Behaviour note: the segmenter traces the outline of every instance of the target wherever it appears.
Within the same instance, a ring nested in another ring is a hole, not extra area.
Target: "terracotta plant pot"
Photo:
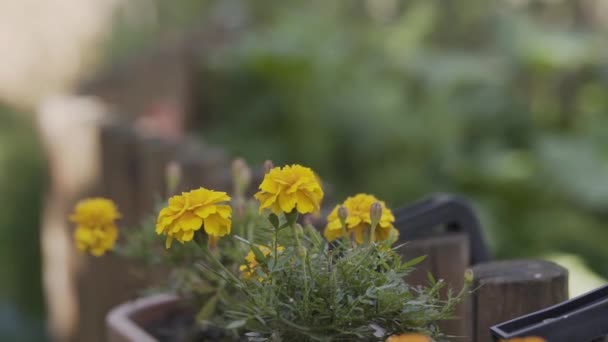
[[[109,342],[154,342],[158,340],[144,330],[143,326],[147,326],[152,322],[159,321],[166,317],[169,312],[180,312],[183,308],[178,297],[171,294],[158,294],[131,301],[120,305],[111,310],[106,317],[107,337]]]

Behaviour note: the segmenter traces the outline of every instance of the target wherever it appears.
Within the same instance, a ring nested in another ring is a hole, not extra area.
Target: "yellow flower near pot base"
[[[74,231],[73,238],[78,249],[84,252],[89,252],[96,256],[100,256],[104,254],[113,247],[118,236],[118,230],[114,222],[121,217],[115,205],[111,200],[103,198],[88,198],[77,203],[74,209],[74,213],[70,216],[70,220],[78,225]]]
[[[395,219],[390,209],[386,208],[385,202],[380,201],[372,195],[364,194],[358,194],[352,197],[348,197],[342,205],[336,206],[328,216],[328,222],[324,232],[325,237],[328,241],[332,241],[343,235],[342,224],[338,216],[338,209],[343,205],[347,210],[346,226],[347,234],[354,232],[355,240],[360,244],[365,242],[365,235],[370,233],[372,220],[370,214],[371,207],[373,203],[377,202],[381,204],[382,210],[381,215],[374,233],[376,241],[384,241],[390,237],[392,230],[395,234],[399,234],[393,226]]]
[[[256,258],[254,253],[251,249],[245,257],[246,263],[239,266],[239,269],[245,279],[251,279],[256,272],[256,268],[259,266],[259,262]],[[264,246],[259,245],[257,246],[264,256],[268,256],[272,254],[271,248]],[[280,246],[277,246],[277,251],[280,253],[284,251],[284,247]],[[258,280],[260,281],[264,280],[259,277],[258,276]]]
[[[316,212],[320,210],[320,204],[324,194],[318,178],[310,168],[295,164],[295,165],[280,167],[274,167],[266,174],[259,188],[260,191],[255,194],[255,198],[260,202],[260,213],[265,209],[270,209],[274,214],[288,213],[296,209],[299,213],[303,214]]]
[[[205,232],[210,238],[215,239],[229,234],[231,230],[231,222],[232,208],[226,202],[230,201],[230,197],[224,192],[209,190],[201,187],[201,188],[187,192],[171,197],[168,202],[168,206],[162,209],[158,216],[156,227],[156,233],[167,235],[165,244],[166,248],[170,248],[173,238],[182,243],[190,241],[194,238],[194,234],[203,227]]]
[[[393,335],[389,337],[386,341],[387,342],[431,342],[431,339],[427,336],[422,334],[410,333],[406,333],[408,334]]]

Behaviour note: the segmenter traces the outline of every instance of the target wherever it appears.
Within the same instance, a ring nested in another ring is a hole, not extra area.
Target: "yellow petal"
[[[375,230],[375,237],[376,241],[383,241],[387,239],[390,235],[391,232],[393,228],[392,227],[384,228],[380,226],[377,226]]]
[[[289,194],[296,192],[303,184],[306,180],[302,178],[301,178],[299,179],[298,179],[292,184],[287,188],[286,193],[290,193]]]
[[[176,212],[180,212],[185,206],[185,199],[184,197],[179,195],[175,195],[170,198],[168,202],[169,202],[169,204],[168,208],[173,211]]]
[[[357,243],[362,244],[365,242],[365,235],[369,229],[368,225],[362,224],[360,225],[359,225],[354,228],[353,229],[355,233],[355,239]]]
[[[349,214],[346,221],[347,227],[352,228],[357,226],[361,224],[362,221],[361,218],[354,213],[352,214],[351,215],[349,210]]]
[[[412,333],[407,333],[409,334],[394,335],[389,337],[386,341],[387,342],[431,342],[431,340],[428,336],[420,334]]]
[[[180,228],[184,230],[198,230],[202,226],[203,220],[199,217],[190,212],[185,212],[182,216],[177,219],[177,222]]]
[[[195,211],[194,211],[197,216],[204,219],[205,218],[211,214],[215,213],[216,211],[216,206],[212,205],[206,205],[195,209]]]
[[[331,242],[332,241],[340,237],[342,237],[342,230],[340,229],[332,229],[326,228],[324,232],[324,235],[327,240]]]
[[[208,216],[205,220],[204,229],[208,235],[213,236],[220,237],[230,233],[230,221],[224,218],[217,214]]]
[[[280,208],[283,212],[287,213],[291,212],[294,208],[296,204],[296,198],[294,195],[290,195],[283,193],[281,193],[278,197],[278,201]]]
[[[92,249],[90,251],[93,255],[98,257],[104,255],[106,251],[106,249],[102,247],[99,247],[95,248],[90,248]]]
[[[228,219],[231,218],[232,210],[232,208],[228,205],[217,205],[216,208],[217,213],[224,218]]]
[[[296,192],[297,206],[298,212],[302,213],[303,214],[309,213],[314,211],[315,207],[314,203],[310,200],[308,196],[302,191],[298,191]]]
[[[180,242],[185,242],[190,241],[193,239],[195,231],[194,230],[190,230],[188,231],[184,231],[181,236],[180,238]]]

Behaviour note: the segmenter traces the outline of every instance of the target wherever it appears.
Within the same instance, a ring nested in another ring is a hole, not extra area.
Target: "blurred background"
[[[579,293],[603,283],[608,276],[608,34],[608,2],[601,0],[383,0],[289,2],[285,1],[137,0],[35,0],[19,1],[1,0],[0,5],[0,219],[0,340],[45,341],[47,317],[41,272],[44,262],[39,246],[45,194],[53,187],[53,135],[46,132],[50,122],[59,117],[57,101],[78,95],[101,105],[121,120],[132,121],[173,138],[186,131],[234,156],[242,156],[255,166],[270,158],[277,164],[297,162],[314,168],[331,187],[332,197],[339,200],[354,192],[372,192],[395,208],[436,191],[461,193],[475,203],[495,255],[499,258],[543,257],[558,261],[572,270],[572,292]],[[79,109],[73,115],[64,120],[81,121]]]

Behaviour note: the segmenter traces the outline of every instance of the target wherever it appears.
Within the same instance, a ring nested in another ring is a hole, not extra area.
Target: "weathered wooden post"
[[[140,224],[142,219],[154,213],[155,201],[167,195],[166,182],[166,167],[169,161],[173,159],[177,145],[158,138],[140,135],[132,126],[119,123],[113,123],[101,127],[99,132],[101,168],[101,179],[97,194],[111,199],[116,203],[122,215],[119,225],[121,230],[132,228]],[[79,276],[79,296],[80,316],[78,341],[105,341],[105,315],[110,308],[135,296],[138,291],[158,281],[163,275],[163,269],[153,273],[142,271],[141,265],[134,261],[126,260],[116,255],[109,254],[99,258],[83,256],[86,265]]]
[[[79,275],[79,294],[80,319],[77,340],[82,341],[101,342],[105,340],[104,331],[105,331],[104,318],[107,311],[115,305],[130,298],[135,290],[142,285],[130,273],[130,263],[115,255],[110,254],[100,258],[83,256],[86,265]],[[130,127],[116,124],[104,126],[100,129],[101,163],[102,172],[100,188],[98,193],[115,201],[122,215],[120,227],[131,226],[137,222],[137,200],[138,166],[136,162],[136,140],[135,133]]]
[[[426,255],[426,257],[407,278],[408,283],[415,285],[427,285],[429,272],[437,279],[443,279],[447,285],[442,293],[447,296],[447,291],[450,287],[456,292],[460,290],[464,283],[464,272],[470,265],[470,250],[468,237],[461,233],[441,235],[412,241],[402,248],[405,260],[420,256]],[[440,330],[451,336],[453,341],[468,341],[470,336],[467,303],[463,302],[457,306],[454,319],[440,322]]]
[[[159,201],[163,200],[168,196],[166,168],[169,163],[174,157],[178,145],[157,137],[151,136],[140,136],[136,142],[136,160],[139,176],[137,179],[137,190],[135,197],[137,208],[137,214],[139,218],[143,218],[154,213],[155,207]]]
[[[472,296],[473,342],[491,342],[490,326],[518,317],[561,302],[568,298],[568,270],[552,262],[540,260],[516,260],[512,261],[489,262],[477,265],[472,268],[474,280],[473,284],[474,292]]]
[[[207,187],[214,190],[231,191],[230,166],[229,160],[223,151],[209,147],[190,140],[188,144],[183,146],[178,152],[176,159],[181,168],[181,174],[180,181],[177,187],[177,191],[188,191],[203,186]]]
[[[449,288],[459,291],[464,284],[464,272],[473,263],[488,261],[490,255],[482,233],[479,221],[473,209],[465,199],[449,194],[437,194],[395,211],[396,219],[395,226],[399,229],[401,241],[411,241],[404,249],[405,258],[411,258],[423,255],[428,256],[409,277],[408,282],[415,285],[426,285],[428,271],[437,279],[443,279],[447,285],[443,293],[445,296]],[[469,341],[471,336],[470,307],[470,301],[465,301],[457,306],[454,319],[440,322],[440,328],[454,340]]]

